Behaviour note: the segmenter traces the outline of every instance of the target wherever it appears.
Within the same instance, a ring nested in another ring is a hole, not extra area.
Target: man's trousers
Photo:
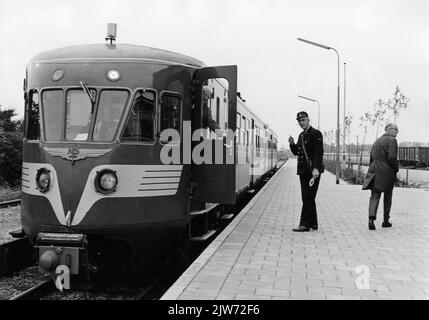
[[[300,176],[301,189],[302,203],[303,203],[301,213],[300,226],[312,227],[316,227],[318,226],[316,205],[315,200],[320,180],[321,175],[315,180],[313,186],[309,187],[309,183],[312,177],[312,174],[304,174]]]
[[[369,218],[375,220],[376,220],[376,217],[380,199],[381,197],[381,192],[377,192],[373,190],[371,190],[371,195],[369,205]],[[392,190],[388,192],[384,192],[384,201],[383,205],[384,213],[384,221],[388,221],[390,217],[390,213],[392,202],[392,191],[394,190]]]

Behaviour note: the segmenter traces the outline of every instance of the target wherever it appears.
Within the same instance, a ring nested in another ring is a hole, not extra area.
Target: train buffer
[[[290,159],[254,197],[226,228],[222,231],[164,295],[161,299],[182,300],[205,299],[209,300],[222,299],[423,299],[429,299],[429,214],[429,198],[423,189],[395,188],[391,216],[392,228],[381,228],[382,216],[382,205],[380,205],[375,231],[368,230],[367,214],[370,191],[361,191],[361,186],[349,185],[342,181],[336,186],[334,174],[325,172],[322,176],[317,197],[319,227],[317,231],[297,233],[291,231],[299,222],[301,198],[295,159]]]

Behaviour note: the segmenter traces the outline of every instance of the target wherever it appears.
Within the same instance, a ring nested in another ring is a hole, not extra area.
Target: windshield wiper
[[[81,81],[80,80],[80,85],[82,88],[87,94],[90,99],[92,106],[95,104],[95,96],[94,98],[91,92],[87,86],[85,82]]]

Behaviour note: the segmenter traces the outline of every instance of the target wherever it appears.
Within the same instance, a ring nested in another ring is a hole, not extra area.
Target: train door
[[[192,163],[191,167],[193,188],[193,201],[212,203],[235,204],[236,153],[235,138],[237,105],[237,66],[219,66],[198,69],[194,75],[194,86],[195,92],[192,113]],[[224,125],[215,121],[219,119],[219,114],[213,117],[214,109],[217,113],[221,109],[217,107],[217,99],[222,96],[227,105]],[[229,93],[224,97],[225,89]]]

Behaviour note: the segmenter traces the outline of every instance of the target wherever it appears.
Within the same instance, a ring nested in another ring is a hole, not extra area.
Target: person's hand
[[[314,179],[318,178],[320,174],[319,175],[319,170],[316,168],[315,167],[312,171],[312,175]]]
[[[289,136],[289,140],[288,138],[289,143],[293,145],[294,143],[295,145],[294,138],[291,136]]]

